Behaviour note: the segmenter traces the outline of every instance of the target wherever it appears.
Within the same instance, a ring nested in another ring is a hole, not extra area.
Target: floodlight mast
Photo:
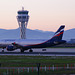
[[[23,6],[21,11],[20,9],[17,13],[18,13],[17,17],[18,25],[19,23],[20,33],[20,38],[22,39],[26,39],[26,30],[29,18],[28,12],[30,11],[24,10],[24,8]]]

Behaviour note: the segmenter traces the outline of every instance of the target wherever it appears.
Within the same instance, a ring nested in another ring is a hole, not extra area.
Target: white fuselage
[[[41,43],[47,40],[48,39],[3,39],[5,40],[0,40],[0,44],[4,45],[3,44],[5,45],[8,44],[10,45],[15,42],[16,43],[23,45],[25,45],[36,44]]]

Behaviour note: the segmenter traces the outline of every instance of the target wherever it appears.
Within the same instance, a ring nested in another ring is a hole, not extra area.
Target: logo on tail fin
[[[63,26],[59,26],[61,27],[57,30],[52,38],[52,40],[62,40],[62,38],[64,31],[65,25],[61,25]]]

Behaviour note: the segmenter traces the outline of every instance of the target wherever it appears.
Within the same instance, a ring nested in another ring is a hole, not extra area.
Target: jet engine
[[[5,48],[9,51],[12,51],[16,49],[16,47],[14,46],[7,46],[7,48]]]

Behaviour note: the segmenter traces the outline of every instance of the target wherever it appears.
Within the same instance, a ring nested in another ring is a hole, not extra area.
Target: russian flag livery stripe
[[[54,36],[59,36],[64,33],[62,32],[56,35]]]
[[[52,40],[61,40],[63,35],[65,26],[63,25],[61,26],[60,27],[57,31],[56,31],[54,35],[51,39]]]
[[[55,34],[59,33],[63,31],[64,31],[65,25],[64,25],[60,26],[60,27],[56,32]]]
[[[54,35],[58,35],[59,34],[62,32],[64,32],[64,29],[59,30],[61,31],[55,33]]]

